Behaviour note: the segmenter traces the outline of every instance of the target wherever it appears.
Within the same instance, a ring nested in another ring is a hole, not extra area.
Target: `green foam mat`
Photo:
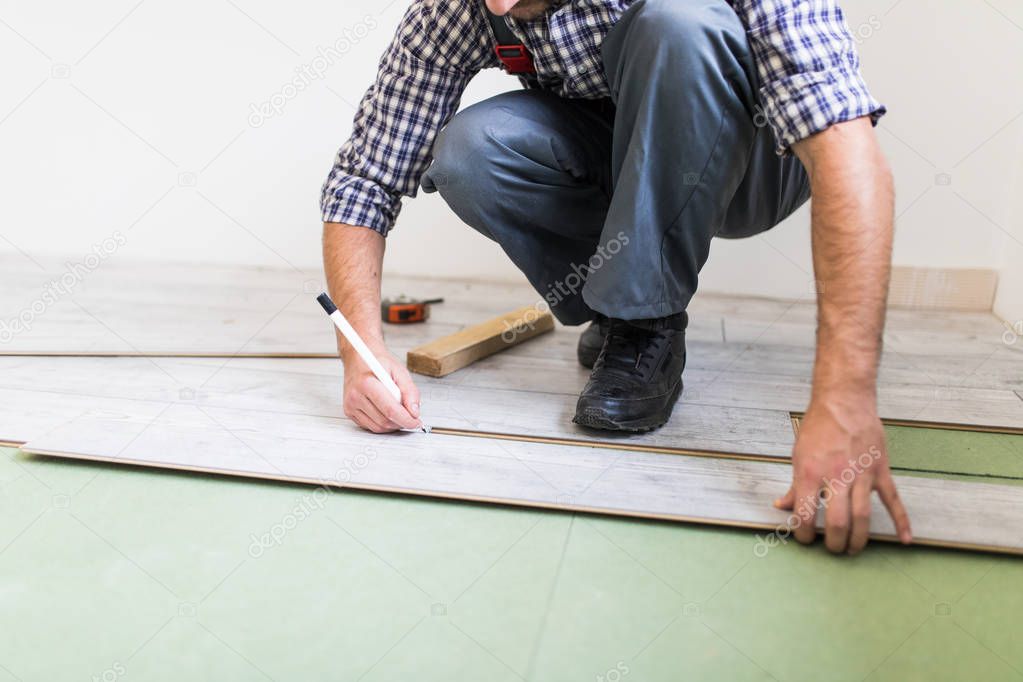
[[[665,680],[893,681],[1012,680],[1023,668],[1023,562],[1017,558],[875,543],[856,559],[831,557],[819,543],[809,549],[790,542],[761,553],[756,532],[344,491],[30,456],[2,448],[0,455],[0,680],[131,679],[361,680],[656,681]]]
[[[910,472],[917,472],[1003,479],[1023,480],[1023,435],[959,430],[917,426],[886,425],[889,453],[893,468]]]

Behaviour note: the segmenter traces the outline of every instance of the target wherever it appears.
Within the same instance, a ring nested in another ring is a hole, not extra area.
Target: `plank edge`
[[[575,512],[610,517],[621,517],[740,529],[776,531],[781,527],[777,524],[746,522],[695,516],[646,513],[636,511],[544,502],[459,494],[367,484],[331,483],[313,479],[200,467],[188,465],[56,451],[26,445],[21,451],[32,455],[125,465],[147,469],[159,469],[175,471],[187,471],[246,479],[267,480],[293,484],[312,485],[340,490],[348,489],[372,492],[479,503],[504,505],[511,507],[563,512]],[[915,538],[910,546],[919,546],[982,552],[1002,555],[1023,556],[1023,548]],[[870,539],[893,544],[902,544],[896,536],[870,533]]]

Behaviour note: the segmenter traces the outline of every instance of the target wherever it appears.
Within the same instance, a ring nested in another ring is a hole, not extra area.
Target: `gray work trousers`
[[[724,0],[636,0],[605,37],[601,55],[612,98],[605,100],[566,99],[538,89],[505,93],[469,107],[455,116],[436,138],[433,162],[421,182],[426,192],[438,191],[461,220],[499,244],[564,324],[578,324],[591,319],[595,311],[619,319],[659,318],[685,310],[695,291],[714,236],[740,239],[774,227],[810,197],[809,180],[799,159],[775,154],[776,140],[758,108],[756,70],[742,22]]]

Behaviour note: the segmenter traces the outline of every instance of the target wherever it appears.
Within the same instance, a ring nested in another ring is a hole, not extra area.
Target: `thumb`
[[[416,419],[420,419],[420,393],[406,368],[398,363],[394,363],[391,368],[392,377],[400,389],[402,398],[401,399],[402,404],[411,415]]]
[[[781,510],[790,511],[794,509],[795,495],[795,489],[793,485],[785,494],[785,495],[779,498],[774,501],[774,507]]]

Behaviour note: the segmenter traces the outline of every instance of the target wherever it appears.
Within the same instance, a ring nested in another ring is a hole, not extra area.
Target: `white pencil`
[[[349,322],[339,310],[326,292],[318,295],[317,300],[348,342],[352,345],[360,357],[369,367],[378,380],[382,383],[394,399],[400,403],[402,398],[400,389],[387,371],[371,351]],[[429,433],[429,428],[424,425],[419,429],[403,429]]]

